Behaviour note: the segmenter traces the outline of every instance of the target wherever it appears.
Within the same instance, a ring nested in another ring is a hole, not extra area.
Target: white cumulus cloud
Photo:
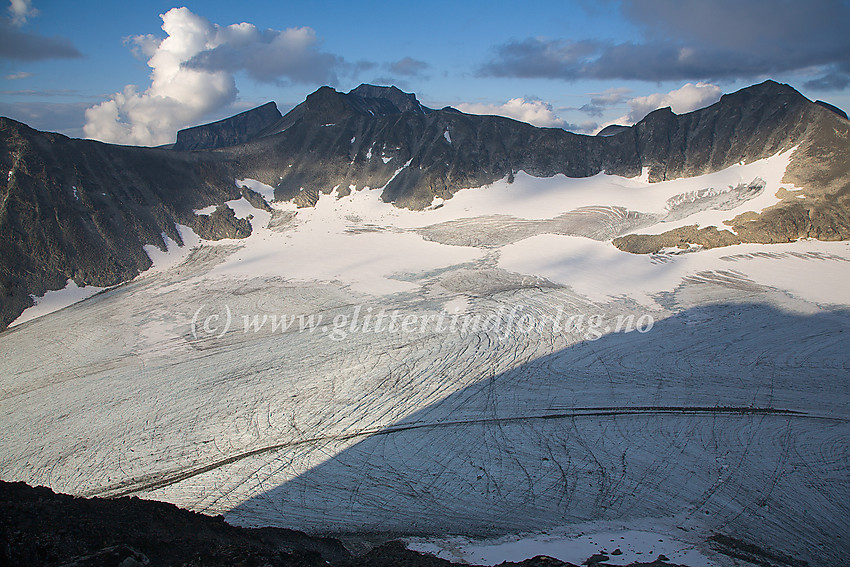
[[[457,109],[470,114],[495,115],[508,117],[542,127],[563,127],[567,124],[554,111],[552,105],[540,100],[529,100],[522,98],[513,98],[503,104],[463,103],[455,105]]]
[[[183,7],[172,9],[161,15],[166,36],[163,40],[149,34],[129,38],[128,43],[136,56],[148,58],[148,66],[152,69],[150,86],[142,91],[134,85],[129,85],[106,101],[86,110],[85,133],[88,137],[114,143],[145,145],[159,145],[174,141],[177,130],[197,124],[207,115],[232,103],[237,95],[235,75],[241,72],[256,80],[273,81],[284,79],[294,82],[321,82],[334,79],[333,68],[343,61],[336,56],[318,51],[316,33],[310,28],[302,27],[283,30],[260,30],[248,22],[221,27]]]
[[[630,109],[629,113],[613,120],[608,121],[599,126],[598,131],[611,124],[630,125],[637,123],[652,111],[669,106],[674,113],[681,114],[700,109],[710,105],[719,100],[723,93],[719,86],[703,82],[688,83],[677,89],[664,93],[654,93],[649,95],[636,97],[625,100]]]
[[[653,110],[669,106],[677,114],[685,113],[705,107],[719,100],[723,93],[719,86],[708,83],[700,82],[695,84],[688,83],[678,89],[665,93],[656,93],[645,96],[633,98],[627,101],[631,109],[627,119],[632,123],[638,122]]]
[[[20,26],[26,23],[29,18],[38,14],[38,10],[32,8],[32,4],[31,0],[11,0],[8,10],[10,14],[12,22],[15,26]]]

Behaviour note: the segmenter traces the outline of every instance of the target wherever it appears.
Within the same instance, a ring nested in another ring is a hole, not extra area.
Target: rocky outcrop
[[[236,145],[249,141],[280,119],[281,115],[275,103],[270,101],[262,106],[243,112],[232,117],[211,123],[178,131],[176,143],[171,147],[175,150],[191,150],[210,149]]]
[[[128,497],[113,499],[89,499],[54,493],[50,489],[0,481],[0,565],[23,567],[74,565],[97,567],[139,565],[163,566],[168,565],[291,565],[310,566],[350,559],[351,555],[338,540],[312,537],[297,531],[276,528],[246,529],[228,525],[220,516],[212,517],[178,508],[171,504]]]
[[[209,240],[232,239],[245,238],[251,234],[252,226],[248,219],[240,219],[235,216],[235,212],[229,207],[225,205],[218,205],[216,209],[209,215],[198,215],[194,225],[195,232],[202,238]]]

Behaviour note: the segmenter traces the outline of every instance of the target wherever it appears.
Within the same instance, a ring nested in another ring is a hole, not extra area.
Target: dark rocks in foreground
[[[164,566],[219,567],[229,566],[307,567],[332,565],[339,567],[450,567],[458,564],[409,550],[399,541],[391,541],[374,548],[364,555],[355,558],[338,539],[310,536],[299,531],[277,528],[242,528],[228,525],[221,516],[213,517],[181,509],[171,504],[129,497],[112,499],[84,498],[55,493],[48,488],[0,481],[0,567],[119,567]],[[539,556],[519,563],[503,563],[503,567],[578,567],[549,557]],[[635,563],[630,566],[677,567],[659,558],[651,563]],[[604,567],[607,563],[590,558],[584,563]]]
[[[323,557],[335,561],[351,557],[340,542],[329,538],[315,538],[296,531],[270,528],[248,529],[231,526],[220,517],[212,517],[181,509],[171,504],[128,497],[113,499],[81,498],[55,493],[44,487],[32,488],[23,483],[0,483],[0,565],[31,566],[77,565],[81,566],[188,565],[277,565],[308,566],[324,564]]]

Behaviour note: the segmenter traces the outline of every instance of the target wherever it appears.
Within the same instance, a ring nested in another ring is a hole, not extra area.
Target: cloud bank
[[[570,123],[560,117],[550,103],[541,100],[518,97],[501,104],[469,103],[458,103],[453,106],[459,110],[471,114],[504,116],[540,127],[560,128],[579,133],[590,133],[598,128],[597,122],[587,121],[580,124]]]
[[[627,122],[636,123],[642,119],[651,112],[657,109],[669,106],[677,114],[687,113],[710,105],[719,100],[723,93],[719,86],[701,82],[696,84],[688,83],[678,89],[665,93],[658,93],[629,99],[628,104],[631,109],[627,117]]]
[[[624,0],[619,4],[623,14],[641,30],[642,41],[617,43],[612,41],[529,38],[507,42],[497,47],[493,58],[480,68],[480,75],[501,77],[554,78],[567,80],[590,79],[644,80],[648,81],[750,79],[783,72],[822,73],[820,85],[844,89],[850,81],[850,3],[840,0],[822,0],[807,2],[784,0],[715,0],[709,3],[702,0]]]
[[[3,77],[7,80],[18,80],[27,78],[32,76],[34,74],[31,72],[17,72],[15,73],[8,74]]]
[[[26,24],[29,19],[37,15],[38,11],[32,7],[30,0],[12,0],[7,9],[9,18],[0,18],[0,58],[29,62],[57,58],[77,58],[83,56],[66,37],[46,37],[19,29]]]
[[[627,95],[632,91],[629,88],[622,87],[609,89],[601,93],[594,95],[588,103],[578,109],[592,116],[601,116],[607,108],[621,104],[627,100]]]
[[[503,104],[461,103],[454,105],[459,110],[471,114],[504,116],[542,127],[564,127],[565,123],[554,111],[552,105],[540,100],[527,100],[523,98],[513,98]]]
[[[137,36],[127,40],[131,48],[139,57],[148,57],[148,66],[152,69],[150,86],[141,93],[135,85],[129,85],[108,100],[86,110],[85,133],[88,137],[115,143],[146,145],[157,145],[173,142],[177,130],[196,124],[210,113],[223,108],[235,101],[237,93],[235,74],[244,73],[257,81],[281,83],[336,83],[336,69],[345,66],[341,57],[320,51],[315,31],[308,27],[298,27],[281,30],[261,30],[249,23],[219,26],[183,7],[171,9],[161,16],[166,37],[161,40],[152,35]]]
[[[710,83],[700,82],[695,84],[687,83],[681,87],[665,93],[654,93],[649,95],[636,97],[629,97],[629,89],[620,88],[608,90],[592,97],[590,102],[578,109],[593,116],[599,116],[610,109],[621,106],[630,108],[628,113],[605,123],[602,127],[613,124],[630,125],[637,123],[651,112],[660,108],[670,107],[672,111],[678,114],[686,113],[706,107],[718,101],[724,92],[720,87]]]
[[[231,73],[243,71],[253,79],[264,82],[276,82],[282,79],[295,83],[321,83],[338,81],[334,70],[344,64],[343,58],[318,50],[318,39],[314,30],[308,27],[296,27],[283,30],[261,30],[248,22],[224,27],[209,24],[206,45],[184,63],[185,68],[211,72],[224,71]]]

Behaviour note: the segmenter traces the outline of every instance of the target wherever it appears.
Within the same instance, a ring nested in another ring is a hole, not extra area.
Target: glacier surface
[[[850,463],[850,293],[850,246],[845,242],[813,242],[675,250],[640,257],[619,251],[609,241],[617,235],[720,221],[776,204],[788,155],[784,154],[702,177],[653,184],[601,174],[587,179],[537,179],[520,172],[513,182],[465,190],[425,211],[401,210],[381,201],[379,188],[322,196],[314,209],[272,202],[272,213],[254,208],[244,199],[227,203],[254,227],[248,239],[207,242],[180,226],[185,246],[151,251],[154,269],[123,285],[0,333],[0,477],[87,496],[136,495],[170,502],[246,525],[278,525],[328,534],[401,534],[454,559],[485,560],[506,554],[505,541],[578,541],[590,533],[627,535],[638,543],[650,533],[670,542],[666,555],[713,565],[733,564],[705,542],[712,533],[723,533],[824,566],[850,554]],[[252,180],[239,180],[271,199],[272,189]]]

